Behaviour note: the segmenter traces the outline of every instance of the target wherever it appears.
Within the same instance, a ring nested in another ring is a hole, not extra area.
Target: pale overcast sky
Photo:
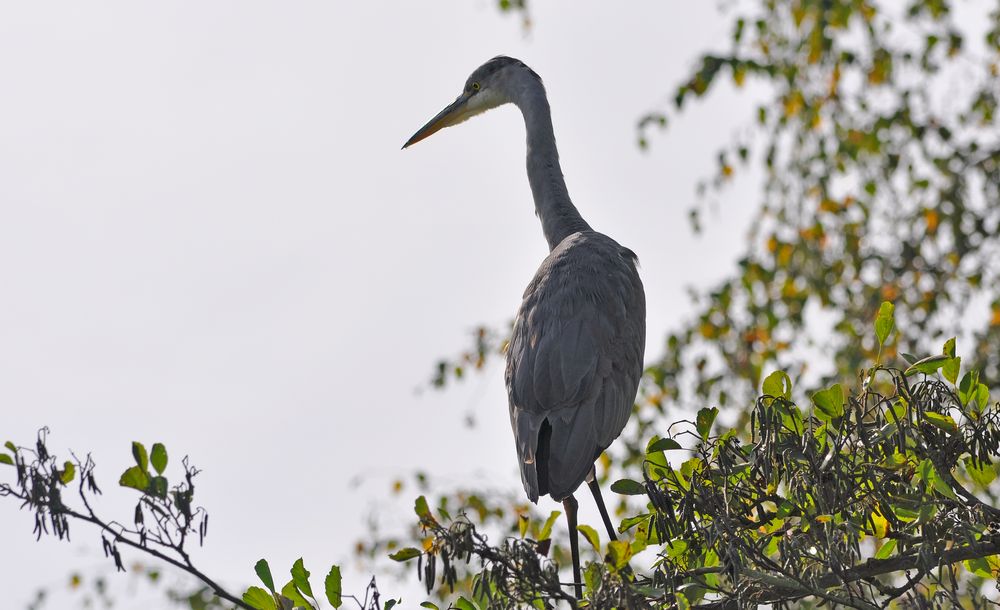
[[[105,494],[100,510],[128,523],[135,494],[115,489],[133,440],[165,442],[175,460],[187,453],[201,469],[197,499],[212,515],[209,537],[194,559],[235,589],[253,580],[253,561],[266,556],[281,574],[301,554],[316,574],[334,562],[353,565],[352,548],[373,508],[386,500],[391,479],[420,468],[447,485],[484,482],[520,493],[500,365],[445,393],[413,391],[426,383],[436,359],[468,347],[473,326],[506,323],[546,250],[524,173],[524,125],[513,107],[497,110],[400,152],[402,142],[457,94],[471,70],[498,53],[522,58],[547,82],[569,192],[591,224],[639,253],[649,306],[647,361],[660,356],[664,334],[690,311],[685,288],[710,284],[732,267],[756,193],[753,178],[737,179],[701,238],[691,237],[687,220],[696,180],[713,170],[715,149],[750,120],[749,101],[724,88],[706,103],[695,104],[643,153],[636,146],[635,121],[648,110],[662,107],[701,49],[726,47],[729,27],[711,2],[536,1],[527,36],[518,17],[500,15],[493,0],[419,2],[196,0],[158,2],[23,2],[0,5],[0,286],[0,438],[30,445],[39,426],[51,426],[51,450],[93,452]],[[69,572],[108,569],[97,531],[74,523],[72,543],[33,539],[31,515],[0,498],[0,577],[6,602],[22,608],[40,585],[63,589]],[[345,589],[360,592],[368,576],[349,569]],[[415,591],[382,578],[384,593]],[[400,520],[411,519],[412,496],[405,496]],[[582,501],[584,519],[598,524],[589,501]],[[479,426],[462,425],[471,409]]]

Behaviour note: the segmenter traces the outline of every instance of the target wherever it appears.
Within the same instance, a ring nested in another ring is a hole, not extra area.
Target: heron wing
[[[630,415],[642,369],[645,309],[642,286],[635,267],[634,254],[599,233],[586,232],[568,237],[547,257],[526,290],[508,348],[506,377],[511,417],[525,490],[533,501],[548,492],[558,500],[567,496],[583,482],[597,456],[619,435]]]

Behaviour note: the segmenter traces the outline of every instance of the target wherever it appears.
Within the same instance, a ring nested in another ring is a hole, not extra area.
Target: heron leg
[[[609,536],[610,540],[617,540],[617,536],[605,505],[600,487],[596,477],[596,473],[593,469],[591,474],[588,478],[587,483],[590,488],[600,512]],[[633,577],[633,573],[630,566],[626,565],[622,570],[632,581]]]
[[[577,515],[578,503],[574,496],[570,495],[563,503],[567,518],[570,538],[570,544],[573,567],[573,577],[576,599],[582,598],[582,591],[580,565],[577,523]]]
[[[593,495],[608,533],[610,540],[617,540],[616,533],[605,504],[599,484],[595,475],[588,478],[588,485]]]

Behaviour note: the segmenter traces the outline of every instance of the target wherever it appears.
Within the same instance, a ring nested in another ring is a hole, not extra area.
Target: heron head
[[[519,85],[527,77],[532,81],[540,82],[538,75],[522,62],[516,59],[504,56],[498,56],[488,61],[474,71],[467,80],[461,94],[413,135],[403,146],[403,149],[426,138],[443,128],[456,125],[488,110],[513,101],[512,97],[518,93]]]

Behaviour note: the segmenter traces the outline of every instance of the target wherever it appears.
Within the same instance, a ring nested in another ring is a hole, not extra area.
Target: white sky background
[[[492,0],[433,2],[126,1],[5,3],[0,9],[0,437],[29,445],[41,425],[51,426],[50,448],[58,453],[93,451],[105,495],[101,510],[129,523],[135,494],[115,489],[133,440],[167,444],[175,477],[184,453],[202,470],[196,497],[211,513],[209,536],[194,560],[234,589],[253,580],[253,561],[267,556],[279,580],[300,554],[318,577],[332,563],[353,564],[352,548],[372,507],[388,498],[391,479],[420,467],[441,483],[483,482],[519,491],[500,365],[445,393],[413,391],[427,382],[435,360],[467,348],[474,325],[506,323],[546,250],[525,177],[523,123],[513,106],[499,109],[400,152],[402,142],[455,96],[474,67],[501,52],[527,61],[546,80],[569,191],[589,223],[639,253],[649,306],[647,360],[660,356],[664,334],[690,311],[684,288],[709,285],[732,267],[756,193],[753,180],[737,180],[702,238],[691,237],[687,218],[696,180],[715,168],[714,151],[751,117],[748,97],[737,99],[727,88],[693,106],[643,153],[636,146],[635,122],[645,112],[662,106],[703,49],[728,45],[728,23],[710,2],[536,1],[527,37],[517,17],[499,15]],[[40,585],[62,588],[70,571],[106,569],[97,532],[74,523],[72,543],[33,539],[31,514],[0,500],[0,579],[6,603],[22,608]],[[349,571],[344,589],[360,592],[368,575]],[[581,502],[584,521],[599,524],[588,497]],[[416,590],[382,579],[384,594]],[[410,493],[400,503],[405,521],[412,517]],[[479,426],[462,425],[471,408]]]

